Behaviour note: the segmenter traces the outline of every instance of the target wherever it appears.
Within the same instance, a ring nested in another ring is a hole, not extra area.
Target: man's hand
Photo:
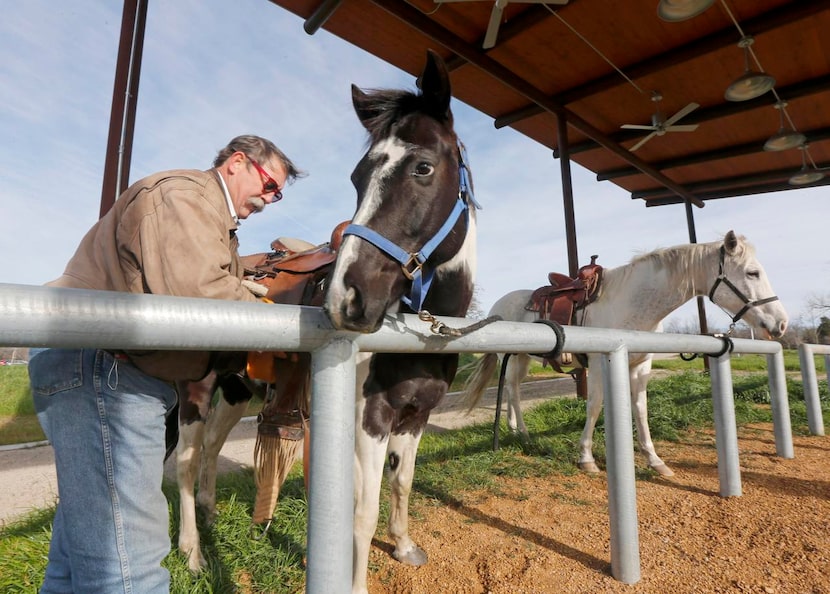
[[[240,283],[246,288],[253,294],[258,297],[264,297],[267,293],[269,289],[265,286],[250,280],[244,279]]]

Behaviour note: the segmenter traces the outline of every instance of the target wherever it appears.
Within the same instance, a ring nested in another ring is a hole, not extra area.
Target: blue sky
[[[305,35],[300,18],[264,0],[149,2],[131,174],[131,182],[161,169],[208,168],[217,151],[237,134],[254,133],[273,139],[310,176],[289,187],[282,202],[247,220],[240,231],[242,254],[267,250],[272,238],[292,235],[318,244],[328,240],[331,229],[354,212],[355,193],[348,176],[365,149],[365,135],[351,107],[350,86],[413,88],[415,78],[321,30],[314,36]],[[40,285],[58,276],[84,233],[97,220],[121,17],[122,2],[29,0],[4,13],[0,32],[0,282]],[[492,119],[455,100],[456,130],[468,148],[479,203],[479,302],[485,311],[506,291],[543,285],[549,271],[568,271],[559,168],[550,151],[509,129],[495,130]],[[830,293],[830,256],[824,245],[828,223],[826,188],[708,202],[704,209],[694,209],[698,241],[713,241],[732,228],[751,240],[791,318],[809,320],[808,297]],[[595,253],[605,267],[622,265],[641,252],[688,242],[685,212],[681,205],[647,209],[622,190],[573,165],[575,210],[581,264]],[[693,302],[671,317],[680,323],[697,319]],[[710,327],[724,327],[729,320],[718,310],[710,308]]]

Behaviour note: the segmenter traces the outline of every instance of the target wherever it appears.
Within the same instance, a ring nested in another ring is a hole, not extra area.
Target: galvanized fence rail
[[[830,384],[830,345],[806,344],[800,344],[798,348],[800,368],[801,370],[809,431],[814,435],[825,435],[824,426],[820,403],[815,362],[815,355],[824,355],[824,367],[827,374],[828,387]]]
[[[393,352],[548,353],[558,345],[555,333],[544,324],[497,322],[460,337],[443,337],[430,332],[430,324],[413,315],[390,316],[377,333],[367,335],[334,330],[325,314],[319,308],[66,289],[0,284],[0,345],[111,348],[307,351],[312,353],[312,412],[316,435],[311,444],[307,563],[307,591],[331,593],[350,591],[353,514],[353,467],[355,359],[358,352]],[[628,585],[640,581],[640,568],[628,358],[632,352],[721,354],[724,342],[712,336],[649,333],[591,328],[567,327],[563,348],[565,352],[602,354],[612,576]],[[721,497],[742,495],[729,351],[712,359],[711,371],[715,429]],[[777,456],[793,458],[793,448],[781,345],[774,342],[734,339],[734,353],[759,353],[767,356]],[[470,324],[469,319],[441,318],[447,326],[461,328]]]

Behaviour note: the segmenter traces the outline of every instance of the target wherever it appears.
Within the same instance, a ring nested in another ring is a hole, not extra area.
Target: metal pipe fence
[[[353,471],[355,360],[357,352],[548,353],[558,346],[555,333],[545,324],[497,322],[456,338],[431,334],[430,324],[411,314],[390,316],[376,334],[364,334],[336,331],[320,308],[106,292],[0,284],[0,345],[119,349],[307,351],[312,353],[312,419],[315,437],[311,444],[307,563],[307,591],[312,592],[346,592],[350,589],[353,512]],[[636,352],[670,353],[685,352],[718,354],[712,367],[712,387],[721,496],[740,496],[741,490],[729,351],[723,354],[724,341],[711,336],[667,334],[578,327],[565,328],[564,352],[602,354],[612,576],[629,585],[640,580],[640,571],[628,354]],[[777,455],[793,458],[782,348],[775,342],[735,339],[733,352],[767,354]],[[469,319],[441,318],[448,327],[462,328],[470,324]]]
[[[809,430],[814,435],[825,435],[819,395],[817,375],[814,355],[824,355],[824,365],[827,375],[828,387],[830,387],[830,345],[800,344],[798,348],[800,365]]]

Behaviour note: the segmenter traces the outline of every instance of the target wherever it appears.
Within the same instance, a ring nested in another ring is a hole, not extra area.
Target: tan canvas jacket
[[[50,286],[249,301],[256,301],[256,297],[241,285],[242,268],[238,253],[237,226],[232,217],[215,170],[173,170],[152,175],[133,184],[119,198],[112,209],[90,229],[83,239],[62,276],[51,282]],[[129,352],[131,360],[145,372],[165,380],[198,379],[207,374],[210,355],[205,352]]]

